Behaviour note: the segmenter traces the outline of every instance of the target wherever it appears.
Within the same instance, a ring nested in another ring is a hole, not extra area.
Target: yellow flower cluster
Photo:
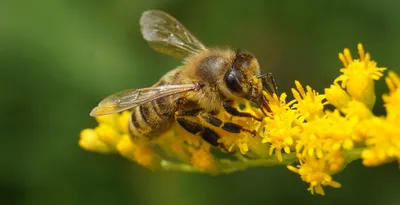
[[[118,153],[125,157],[153,170],[172,170],[192,172],[205,172],[214,174],[229,173],[259,166],[287,165],[288,169],[300,175],[301,179],[309,184],[308,190],[312,193],[324,195],[323,186],[340,187],[340,183],[333,180],[333,175],[339,172],[349,163],[360,158],[365,166],[375,166],[394,161],[400,161],[400,122],[400,77],[390,70],[386,78],[386,83],[389,89],[389,93],[382,96],[387,116],[375,116],[372,111],[376,101],[375,86],[375,81],[383,77],[386,68],[377,67],[377,63],[371,60],[370,54],[364,51],[362,44],[358,44],[358,58],[354,60],[348,48],[338,55],[343,64],[340,76],[321,94],[309,86],[302,86],[299,81],[295,81],[295,87],[291,91],[294,100],[287,102],[287,93],[277,94],[263,91],[264,103],[261,107],[254,105],[250,102],[235,102],[234,107],[254,117],[238,117],[222,111],[216,116],[223,121],[240,125],[245,130],[237,134],[216,128],[202,121],[202,126],[207,126],[215,130],[220,137],[219,141],[222,154],[216,155],[212,152],[213,148],[200,137],[188,133],[176,123],[171,129],[152,142],[144,143],[133,143],[128,130],[129,112],[95,118],[99,125],[93,129],[85,129],[81,132],[79,145],[86,150],[102,153]]]
[[[330,87],[325,89],[325,94],[320,94],[307,85],[305,89],[299,82],[295,81],[296,89],[292,89],[294,100],[286,104],[282,98],[286,98],[286,94],[282,94],[280,102],[276,101],[278,97],[267,94],[267,103],[271,106],[279,107],[285,109],[272,109],[271,115],[264,119],[265,123],[264,130],[268,130],[262,136],[265,142],[271,143],[271,149],[275,149],[275,155],[282,162],[282,149],[287,153],[295,152],[299,162],[297,166],[288,165],[288,169],[299,174],[304,181],[310,184],[309,190],[313,193],[324,195],[323,186],[341,187],[340,183],[332,180],[332,175],[339,172],[351,161],[361,157],[364,165],[369,166],[390,162],[394,159],[400,160],[400,133],[395,129],[396,123],[400,123],[397,113],[399,113],[399,78],[392,71],[386,79],[390,91],[390,95],[383,95],[388,114],[387,117],[378,117],[371,112],[376,100],[374,81],[380,79],[383,75],[384,68],[377,67],[376,62],[370,60],[370,53],[365,53],[362,44],[358,44],[359,59],[353,59],[349,50],[347,49],[338,55],[344,66],[341,70],[341,74]],[[332,105],[334,109],[329,110],[326,105]],[[278,130],[278,134],[272,132]]]

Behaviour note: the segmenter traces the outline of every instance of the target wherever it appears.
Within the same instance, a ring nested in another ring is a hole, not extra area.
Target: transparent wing
[[[202,50],[206,50],[206,47],[195,37],[179,22],[173,17],[166,13],[162,11],[156,10],[150,10],[144,12],[141,17],[140,21],[141,31],[144,38],[149,43],[151,47],[157,51],[176,57],[181,58],[185,57],[190,54],[197,53]]]
[[[172,95],[200,89],[202,85],[198,84],[184,84],[180,85],[165,85],[154,87],[139,89],[133,89],[121,91],[109,96],[104,99],[91,111],[90,116],[94,117],[95,116],[105,115],[120,112],[125,110],[130,109],[145,103],[161,98]]]

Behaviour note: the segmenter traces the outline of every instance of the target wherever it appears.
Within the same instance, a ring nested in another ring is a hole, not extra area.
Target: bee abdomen
[[[132,110],[131,117],[129,124],[129,129],[131,136],[134,141],[141,140],[149,141],[153,139],[171,127],[173,120],[173,116],[170,110],[165,108],[163,104],[166,99],[161,99],[147,103],[141,105],[136,107]]]

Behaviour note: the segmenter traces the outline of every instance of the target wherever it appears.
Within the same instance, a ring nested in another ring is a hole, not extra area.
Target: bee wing
[[[192,84],[170,85],[165,85],[154,87],[145,88],[139,89],[131,89],[118,92],[107,97],[100,102],[90,113],[91,117],[97,116],[111,114],[119,112],[130,109],[145,103],[161,98],[176,94],[184,93],[190,91],[199,90],[202,85],[194,83]]]
[[[176,57],[181,58],[188,56],[190,54],[197,53],[202,50],[208,49],[195,37],[178,21],[173,17],[166,13],[162,11],[156,10],[150,10],[144,12],[141,17],[140,21],[141,31],[144,38],[150,45],[154,50]]]

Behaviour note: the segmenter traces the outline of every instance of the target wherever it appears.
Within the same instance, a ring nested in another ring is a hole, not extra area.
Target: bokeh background
[[[102,155],[85,151],[78,146],[79,131],[87,127],[93,127],[97,124],[87,113],[105,96],[123,89],[150,86],[166,72],[180,64],[179,60],[154,52],[141,37],[138,22],[141,13],[148,9],[162,9],[176,17],[202,41],[209,46],[230,46],[250,51],[257,56],[263,69],[273,73],[282,91],[288,91],[295,79],[312,86],[321,92],[339,75],[340,62],[336,55],[348,46],[355,56],[357,43],[362,42],[378,64],[400,72],[400,2],[390,0],[372,1],[352,0],[320,1],[224,1],[112,0],[55,0],[19,1],[7,0],[0,3],[0,109],[1,113],[0,162],[0,204],[33,204],[37,205],[54,204],[116,204],[120,205],[191,204],[331,204],[396,205],[400,203],[399,187],[400,179],[398,165],[394,163],[375,168],[365,168],[357,160],[334,178],[344,185],[339,189],[326,188],[327,197],[313,196],[306,191],[307,185],[295,174],[283,167],[255,168],[232,174],[215,177],[204,174],[195,174],[171,172],[151,172],[118,156]],[[375,110],[376,114],[385,114],[379,97]],[[377,84],[379,92],[387,91],[383,81]]]

